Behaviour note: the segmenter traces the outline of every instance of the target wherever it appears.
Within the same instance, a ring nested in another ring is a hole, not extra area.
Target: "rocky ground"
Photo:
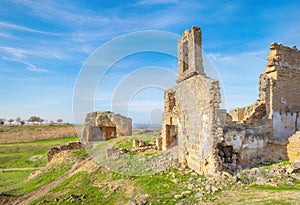
[[[130,205],[163,204],[185,205],[194,204],[300,204],[300,163],[291,164],[287,161],[276,163],[268,163],[258,166],[241,170],[235,173],[223,172],[219,174],[208,176],[200,175],[187,167],[177,164],[166,170],[146,175],[136,176],[127,175],[120,172],[109,170],[97,163],[87,154],[85,149],[80,149],[80,144],[71,142],[65,145],[61,145],[51,149],[52,151],[48,152],[48,157],[50,160],[46,166],[33,171],[27,169],[28,174],[15,185],[10,186],[0,194],[0,204],[97,204],[125,204]],[[149,152],[140,152],[144,149],[130,148],[127,147],[132,147],[132,139],[126,137],[120,141],[114,141],[113,144],[121,150],[128,149],[127,153],[134,156],[134,151],[137,149],[136,157],[152,156],[157,151]],[[148,143],[153,139],[150,137]]]
[[[119,204],[119,203],[132,205],[151,204],[175,204],[179,205],[190,204],[248,204],[228,201],[230,194],[236,194],[230,197],[238,198],[242,196],[246,199],[254,193],[260,198],[263,193],[265,197],[271,197],[275,199],[276,187],[283,188],[289,192],[284,192],[289,198],[295,200],[299,199],[300,171],[300,164],[275,164],[267,166],[257,167],[247,169],[233,175],[225,172],[217,175],[209,176],[203,176],[196,173],[186,167],[180,167],[172,168],[167,171],[144,177],[133,177],[119,175],[115,176],[106,169],[101,167],[88,157],[84,159],[74,161],[71,151],[64,151],[55,155],[49,164],[44,168],[34,172],[25,179],[29,180],[38,176],[49,170],[51,166],[71,162],[72,166],[67,172],[50,183],[43,186],[27,194],[18,197],[2,193],[0,200],[0,204],[66,204],[70,203],[95,204],[93,199],[94,195],[88,191],[80,190],[80,184],[77,191],[75,186],[72,191],[68,185],[63,192],[54,193],[53,189],[77,174],[84,172],[90,174],[90,178],[96,178],[106,176],[101,180],[90,181],[88,186],[98,189],[99,195],[103,194],[103,201],[107,200],[115,195],[122,194],[122,199],[117,198],[112,204]],[[152,180],[158,184],[152,185],[160,187],[156,191],[148,187],[147,183],[152,183]],[[274,191],[270,193],[264,191],[263,187],[274,187]],[[262,187],[261,191],[250,188],[253,186],[258,187]],[[295,201],[291,204],[296,204],[299,202]],[[247,197],[242,194],[248,193]],[[256,205],[262,203],[252,203]],[[157,194],[164,195],[159,197]]]

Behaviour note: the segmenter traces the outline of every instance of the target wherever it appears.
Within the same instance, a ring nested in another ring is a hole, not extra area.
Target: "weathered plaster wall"
[[[218,146],[218,153],[223,163],[234,166],[239,165],[243,165],[254,162],[261,154],[265,147],[267,143],[267,139],[262,136],[258,136],[254,135],[254,131],[246,129],[239,127],[228,127],[224,132],[223,140]],[[223,167],[227,167],[224,164]]]
[[[234,169],[239,165],[246,166],[250,164],[254,164],[267,161],[278,161],[287,159],[287,151],[286,147],[287,143],[286,141],[281,141],[270,139],[268,135],[258,135],[256,131],[252,129],[247,129],[240,127],[228,127],[224,132],[223,141],[218,144],[218,153],[219,157],[223,164],[222,165],[223,169],[229,168]]]
[[[299,131],[300,131],[300,117],[299,113],[298,113],[296,121],[296,130]]]
[[[266,67],[265,73],[260,76],[260,86],[259,90],[260,92],[259,99],[264,100],[267,104],[267,112],[270,118],[272,118],[273,111],[280,112],[300,112],[300,103],[299,105],[300,96],[296,94],[300,92],[300,51],[296,47],[292,47],[284,46],[280,44],[273,43],[270,47],[270,51],[267,57],[268,61]]]
[[[275,111],[274,113],[273,111],[273,137],[275,137],[277,139],[285,141],[296,132],[296,125],[297,113],[287,112],[280,113]]]
[[[296,93],[300,93],[300,52],[294,47],[289,47],[274,43],[270,47],[270,51],[267,57],[268,61],[266,67],[265,73],[260,75],[259,88],[259,96],[258,101],[248,107],[242,108],[237,108],[229,112],[234,122],[245,127],[244,129],[252,130],[250,134],[246,134],[247,137],[241,137],[242,145],[238,152],[237,163],[244,164],[262,161],[274,160],[272,161],[287,159],[287,150],[286,145],[288,140],[300,127],[299,117],[300,105],[300,96]],[[226,142],[224,146],[231,144]]]

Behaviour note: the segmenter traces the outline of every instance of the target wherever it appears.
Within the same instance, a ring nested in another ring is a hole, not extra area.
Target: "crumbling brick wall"
[[[289,142],[290,152],[287,148],[288,140],[300,127],[300,119],[299,115],[300,107],[300,84],[300,53],[296,47],[289,47],[274,43],[270,47],[265,73],[260,75],[258,100],[249,107],[234,109],[228,113],[224,110],[219,110],[220,98],[219,82],[206,76],[202,63],[202,42],[201,31],[199,27],[195,27],[184,32],[178,43],[178,79],[175,86],[165,91],[165,110],[163,116],[162,139],[163,150],[170,149],[174,146],[178,146],[184,159],[189,166],[196,171],[210,173],[226,169],[235,169],[240,166],[267,161],[275,161],[288,159],[288,153],[294,152],[292,148],[295,140]]]
[[[300,96],[297,94],[300,90],[300,53],[296,47],[289,47],[274,43],[270,47],[270,51],[267,57],[268,61],[266,66],[265,73],[260,75],[259,88],[259,97],[257,102],[246,108],[237,108],[229,112],[236,123],[243,126],[245,130],[251,131],[252,134],[247,137],[254,142],[249,143],[246,141],[242,142],[244,147],[251,147],[251,149],[241,149],[239,152],[239,159],[240,163],[244,164],[262,161],[275,161],[288,159],[287,152],[288,139],[300,128],[299,108],[300,104]],[[248,152],[252,149],[251,153]]]
[[[281,44],[273,43],[270,47],[270,51],[267,57],[268,61],[266,67],[265,73],[260,76],[260,100],[265,101],[266,103],[266,110],[269,118],[273,120],[273,136],[277,138],[277,139],[286,140],[299,129],[299,117],[298,113],[300,112],[300,96],[296,93],[300,93],[300,51],[295,46],[291,47],[285,46]]]

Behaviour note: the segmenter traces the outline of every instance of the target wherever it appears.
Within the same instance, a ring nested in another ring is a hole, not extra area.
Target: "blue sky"
[[[95,50],[105,43],[116,37],[132,32],[143,30],[155,30],[171,32],[180,35],[185,29],[190,29],[192,25],[198,25],[202,28],[203,40],[203,50],[214,64],[222,82],[225,95],[225,106],[229,109],[239,106],[244,106],[248,105],[257,99],[258,79],[260,73],[264,72],[266,55],[271,42],[281,42],[289,46],[296,45],[300,48],[300,22],[299,1],[261,1],[257,0],[229,1],[214,0],[210,1],[148,0],[124,1],[92,1],[84,0],[70,1],[66,0],[58,1],[0,0],[0,7],[0,110],[0,117],[13,118],[19,117],[27,119],[34,114],[48,120],[55,120],[62,117],[66,121],[73,122],[72,106],[73,100],[73,89],[80,70],[84,63]],[[176,72],[177,68],[177,60],[173,57],[151,52],[147,52],[126,57],[114,65],[104,77],[95,94],[95,109],[111,109],[112,94],[125,76],[137,69],[150,66],[160,66]],[[149,87],[139,91],[131,99],[128,114],[132,117],[134,122],[149,122],[149,118],[154,122],[159,122],[160,111],[163,107],[163,92],[161,88]],[[157,73],[153,72],[149,77],[157,80]]]

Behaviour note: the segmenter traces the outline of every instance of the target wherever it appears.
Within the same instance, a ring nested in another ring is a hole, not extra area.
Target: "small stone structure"
[[[145,141],[134,139],[133,142],[133,148],[137,148],[146,147],[148,146],[148,143]]]
[[[90,142],[91,141],[97,141],[110,140],[108,139],[124,136],[131,136],[132,134],[132,119],[123,116],[109,111],[99,111],[95,112],[87,113],[85,121],[85,123],[82,140]]]
[[[76,150],[83,149],[83,144],[80,142],[71,142],[65,145],[62,145],[58,147],[53,147],[49,150],[47,154],[48,160],[49,163],[52,159],[54,155],[66,150]]]
[[[181,153],[181,162],[186,162],[189,167],[200,173],[214,173],[224,170],[235,170],[240,167],[266,161],[295,160],[300,154],[299,134],[290,139],[300,128],[300,52],[296,47],[289,47],[274,43],[270,47],[265,73],[260,75],[258,100],[249,107],[235,109],[228,112],[220,107],[221,98],[219,82],[205,75],[202,60],[202,39],[200,27],[195,26],[190,30],[185,31],[178,43],[178,77],[177,84],[164,92],[164,108],[162,132],[162,149],[167,150],[175,146],[179,146]]]

